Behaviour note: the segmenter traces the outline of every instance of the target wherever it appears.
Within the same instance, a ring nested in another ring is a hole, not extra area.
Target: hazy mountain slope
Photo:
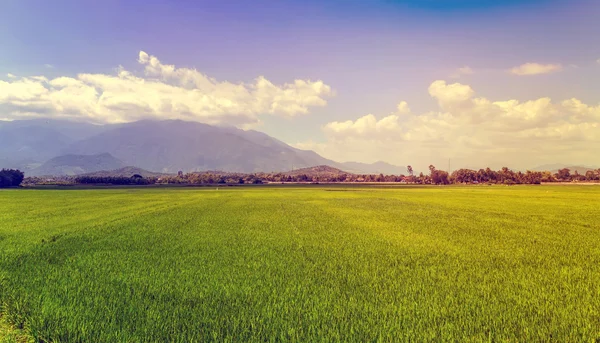
[[[136,174],[140,175],[144,177],[158,177],[166,175],[170,175],[171,174],[157,173],[153,172],[142,169],[136,167],[129,166],[113,170],[104,170],[98,171],[82,174],[82,176],[107,177],[131,177]]]
[[[586,172],[591,170],[592,171],[596,170],[598,168],[594,168],[582,166],[567,166],[563,168],[565,168],[569,169],[570,173],[572,174],[576,172],[576,170],[579,174],[584,175],[586,174]],[[557,173],[558,171],[558,169],[555,169],[550,171],[553,173]]]
[[[37,119],[6,121],[0,121],[0,129],[5,128],[10,128],[14,129],[17,128],[38,127],[43,128],[57,132],[73,140],[78,140],[90,137],[108,129],[117,127],[123,124],[98,125],[82,122],[77,122],[65,120],[38,118]]]
[[[284,171],[321,165],[326,165],[356,173],[400,173],[401,169],[382,162],[371,165],[362,163],[339,163],[325,158],[312,151],[297,149],[264,133],[252,130],[242,130],[230,127],[217,127],[205,124],[177,120],[161,121],[142,121],[125,124],[99,126],[90,124],[48,119],[29,120],[8,122],[0,121],[0,167],[17,168],[26,171],[32,170],[54,157],[64,155],[93,155],[108,153],[129,165],[156,172],[175,173],[180,170],[187,172],[193,171],[218,170],[233,172]],[[57,169],[53,167],[47,171],[71,173],[79,173],[80,169]],[[34,172],[39,173],[42,168]]]
[[[289,161],[293,164],[288,167],[291,169],[301,167],[309,166],[326,165],[338,167],[341,165],[337,162],[324,158],[313,151],[307,150],[301,150],[290,146],[279,140],[259,131],[251,130],[229,129],[229,132],[264,147],[281,150],[286,152],[294,157]]]
[[[43,164],[39,167],[32,170],[27,173],[27,176],[66,175],[76,175],[104,170],[114,170],[124,166],[123,162],[119,160],[107,153],[92,155],[64,155],[53,158]]]
[[[568,165],[559,163],[552,163],[554,164],[549,164],[541,165],[531,169],[533,171],[548,171],[561,169],[567,167],[568,167]]]
[[[595,170],[599,167],[591,166],[584,166],[570,165],[557,163],[555,164],[548,164],[539,166],[532,169],[534,171],[552,171],[550,172],[555,173],[560,169],[566,168],[570,170],[570,173],[574,173],[576,170],[580,174],[585,174],[589,170]]]
[[[74,142],[98,134],[110,126],[103,126],[59,120],[45,119],[31,119],[33,120],[0,121],[0,167],[28,170],[37,167],[47,160],[60,154],[60,152]]]
[[[78,154],[95,154],[107,152],[122,160],[127,164],[152,171],[163,172],[218,170],[235,172],[278,171],[290,170],[293,166],[306,167],[321,163],[318,159],[308,158],[287,145],[270,140],[263,134],[228,128],[221,128],[199,123],[172,120],[168,121],[142,121],[122,126],[78,142],[65,149],[65,153]]]
[[[14,127],[8,126],[4,126],[0,127],[0,159],[13,162],[24,161],[42,161],[55,156],[62,149],[71,144],[74,140],[51,128],[34,125],[30,126],[18,126]]]

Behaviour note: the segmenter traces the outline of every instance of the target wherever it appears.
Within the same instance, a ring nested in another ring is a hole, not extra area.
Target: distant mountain
[[[51,128],[34,125],[29,126],[0,127],[0,160],[4,160],[13,162],[17,162],[30,160],[35,161],[42,161],[55,156],[57,152],[71,144],[74,140]]]
[[[532,169],[532,171],[550,171],[553,173],[555,173],[560,169],[566,168],[570,170],[570,173],[574,173],[576,171],[580,174],[584,175],[587,171],[592,170],[597,170],[598,168],[599,167],[589,166],[581,166],[561,164],[556,163],[558,164],[548,164],[539,166]]]
[[[140,175],[143,177],[159,177],[164,176],[170,174],[161,173],[157,173],[149,171],[140,168],[128,166],[119,169],[111,170],[105,170],[93,172],[89,173],[81,174],[81,176],[106,177],[131,177],[134,175]]]
[[[298,169],[291,171],[285,172],[286,175],[295,176],[303,174],[309,176],[326,176],[346,174],[352,174],[336,168],[325,165],[321,165],[312,167]]]
[[[77,175],[104,170],[112,170],[120,168],[124,166],[123,162],[119,160],[107,153],[101,153],[103,154],[91,155],[65,155],[53,158],[41,165],[40,167],[33,169],[25,174],[28,176],[40,176],[63,175]]]
[[[44,119],[35,119],[31,120],[0,121],[0,168],[17,168],[26,171],[37,167],[47,160],[60,155],[62,150],[78,140],[93,136],[108,128],[108,126],[104,126],[60,120]]]
[[[565,164],[555,163],[553,164],[547,164],[541,165],[531,169],[533,171],[549,171],[561,169],[566,167],[569,166]]]
[[[36,119],[10,122],[0,120],[0,167],[21,169],[28,175],[43,175],[40,173],[60,173],[77,174],[90,171],[87,165],[71,165],[57,166],[54,157],[68,155],[97,155],[107,153],[124,163],[114,169],[128,165],[155,172],[168,173],[219,170],[230,172],[279,172],[319,165],[325,165],[355,173],[371,173],[397,174],[403,172],[402,168],[382,162],[367,164],[354,162],[342,163],[327,159],[312,151],[298,149],[258,131],[216,126],[179,120],[153,121],[148,120],[116,125],[97,125],[57,120]],[[49,165],[41,165],[47,161]]]
[[[74,154],[95,154],[107,152],[131,165],[148,170],[171,173],[175,173],[180,170],[186,172],[210,170],[221,170],[233,172],[284,171],[292,168],[337,163],[310,152],[295,149],[262,133],[229,128],[222,128],[200,123],[175,120],[167,121],[141,121],[122,126],[72,144],[63,152]]]
[[[64,136],[69,137],[72,141],[83,139],[97,134],[109,128],[114,128],[123,124],[98,125],[82,122],[77,122],[65,120],[49,119],[39,118],[37,119],[6,121],[0,121],[0,129],[4,128],[9,129],[25,128],[36,127],[57,132]]]
[[[597,168],[586,167],[582,166],[567,166],[563,168],[565,168],[569,169],[571,174],[575,173],[576,171],[580,174],[584,176],[586,172],[591,170],[593,171],[597,169]],[[552,173],[557,173],[559,169],[563,169],[562,168],[558,168],[558,169],[551,170]]]

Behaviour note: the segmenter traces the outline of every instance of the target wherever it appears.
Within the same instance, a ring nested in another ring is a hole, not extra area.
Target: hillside
[[[107,153],[124,162],[118,168],[125,166],[132,166],[155,172],[171,173],[216,170],[251,173],[258,172],[279,172],[318,165],[326,165],[356,173],[370,173],[399,174],[403,169],[383,162],[368,164],[355,162],[341,163],[324,158],[313,151],[297,149],[264,133],[252,130],[243,130],[232,127],[222,127],[178,120],[155,121],[147,120],[123,124],[96,125],[58,120],[35,119],[8,122],[0,120],[0,167],[22,169],[29,175],[49,172],[78,174],[89,169],[59,168],[51,167],[56,161],[50,162],[50,166],[42,166],[42,164],[58,156],[69,155],[97,155]]]
[[[104,170],[113,170],[123,167],[123,162],[119,160],[107,153],[101,153],[103,154],[91,155],[65,155],[56,157],[49,160],[39,167],[27,172],[27,176],[51,176],[65,175],[69,176],[76,175]]]
[[[32,163],[43,162],[50,158],[55,157],[60,151],[68,146],[75,141],[75,140],[52,128],[37,125],[23,126],[12,125],[10,126],[4,125],[0,127],[0,159],[1,167],[7,167],[27,165]]]

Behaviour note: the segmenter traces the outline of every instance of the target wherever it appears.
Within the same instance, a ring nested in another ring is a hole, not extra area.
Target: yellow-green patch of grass
[[[0,343],[28,343],[33,341],[24,331],[16,328],[8,323],[4,318],[5,317],[0,316]]]

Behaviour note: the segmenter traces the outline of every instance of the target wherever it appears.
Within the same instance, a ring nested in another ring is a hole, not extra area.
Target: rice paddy
[[[364,342],[427,341],[496,342],[594,342],[600,340],[600,186],[505,186],[399,188],[322,186],[298,188],[247,187],[154,189],[140,188],[73,190],[0,190],[0,314],[0,342],[20,341],[22,332],[35,342],[204,342],[208,341],[271,342]]]

